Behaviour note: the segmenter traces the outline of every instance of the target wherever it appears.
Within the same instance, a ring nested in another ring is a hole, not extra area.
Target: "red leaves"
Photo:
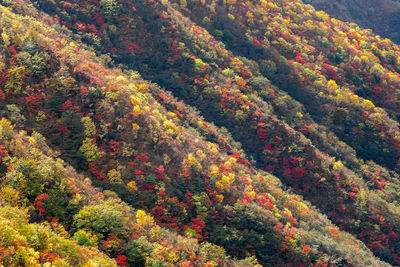
[[[306,63],[304,59],[300,53],[297,53],[296,57],[296,61],[302,64]]]
[[[254,35],[253,40],[253,44],[260,46],[261,44]]]
[[[155,186],[154,184],[146,184],[145,187],[145,189],[150,190],[154,190]]]
[[[327,76],[328,76],[328,78],[336,81],[337,79],[337,74],[335,70],[328,64],[323,64],[323,67]]]
[[[129,41],[124,41],[125,46],[128,53],[134,53],[138,51],[140,52],[144,52],[144,48],[139,47],[138,45],[133,43]]]
[[[268,138],[268,136],[267,131],[263,128],[258,128],[257,130],[257,134],[259,138],[259,139],[264,140]]]
[[[124,255],[119,255],[114,259],[118,265],[119,266],[127,266],[127,257]]]
[[[98,179],[101,180],[105,180],[107,179],[105,175],[99,170],[98,171],[97,166],[94,162],[90,162],[92,163],[89,163],[89,170],[92,174],[93,175]]]
[[[61,112],[66,112],[68,110],[72,110],[78,112],[79,112],[80,108],[78,106],[74,106],[70,100],[66,100],[64,103],[58,106],[57,105],[57,109]]]
[[[59,125],[58,128],[59,133],[61,134],[66,133],[64,134],[70,135],[71,133],[71,132],[67,127],[63,125]]]
[[[35,93],[35,94],[25,97],[25,100],[28,106],[29,110],[34,111],[32,112],[37,112],[38,110],[37,108],[33,108],[40,106],[42,104],[41,101],[44,97],[44,96],[38,93]]]
[[[10,54],[11,52],[12,57],[10,61],[10,64],[13,65],[16,63],[17,55],[16,56],[17,52],[15,48],[14,47],[14,46],[10,46],[9,49]]]
[[[110,140],[109,142],[109,146],[112,151],[109,153],[112,155],[116,155],[120,153],[121,147],[121,142],[113,141],[115,140]]]
[[[85,24],[81,23],[75,23],[74,25],[77,30],[82,33],[86,33],[87,29],[87,26]]]
[[[83,96],[88,96],[88,88],[86,86],[82,85],[80,87],[80,94]]]
[[[46,250],[42,252],[40,252],[40,257],[41,257],[43,261],[52,262],[54,262],[58,257],[59,259],[59,255],[58,254],[54,252],[50,252]]]
[[[303,253],[307,254],[308,255],[311,250],[311,247],[307,246],[304,246],[303,249]]]
[[[296,179],[299,179],[303,177],[307,174],[307,171],[302,168],[295,168],[291,170],[291,176]]]
[[[188,205],[191,205],[193,200],[193,196],[192,198],[193,194],[191,192],[187,191],[186,191],[185,195],[186,199]]]
[[[134,175],[136,176],[140,176],[144,175],[144,172],[141,170],[134,170]]]
[[[17,53],[16,48],[15,50],[14,46],[9,46],[9,48],[8,49],[11,54],[11,55],[15,56]]]
[[[244,197],[246,203],[251,203],[252,201],[251,197],[246,193],[245,192]]]
[[[9,156],[8,155],[8,152],[4,146],[0,145],[0,163],[2,162],[2,158],[5,157]]]
[[[290,168],[286,168],[283,173],[284,176],[287,176],[291,174],[291,172]]]
[[[72,3],[65,1],[63,3],[63,7],[66,8],[72,8]]]
[[[158,96],[158,101],[161,100],[166,103],[169,103],[170,101],[170,100],[167,95],[166,95],[163,93],[159,93]]]
[[[140,161],[141,162],[145,163],[149,160],[149,156],[148,158],[147,154],[139,153],[141,154],[137,155],[136,159]]]
[[[297,157],[293,156],[290,157],[290,162],[295,166],[299,165],[298,164],[298,160]]]
[[[204,239],[203,238],[202,231],[204,227],[205,229],[205,223],[203,219],[199,217],[195,217],[197,218],[192,219],[192,221],[189,226],[196,231],[196,232],[198,236],[196,237],[200,240]]]
[[[163,175],[165,170],[163,165],[160,165],[156,170],[157,177],[162,180],[164,179]]]
[[[183,120],[183,116],[179,111],[175,110],[173,111],[180,120]]]
[[[375,95],[380,96],[382,93],[382,89],[383,91],[382,87],[378,86],[374,86],[373,90]]]
[[[396,241],[397,240],[396,235],[397,234],[393,231],[392,230],[389,234],[389,236],[392,241]]]
[[[271,144],[267,144],[266,146],[265,144],[265,149],[271,152],[273,151],[272,146],[271,148]]]
[[[101,25],[105,23],[104,22],[103,16],[102,18],[100,14],[98,11],[94,17],[94,21],[95,20],[97,24]]]
[[[46,211],[42,208],[44,204],[44,202],[49,196],[49,195],[45,193],[37,196],[35,200],[33,205],[39,213],[39,215],[43,215],[45,212]]]

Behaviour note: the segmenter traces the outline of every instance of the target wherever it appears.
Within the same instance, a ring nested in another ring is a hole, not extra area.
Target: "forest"
[[[340,21],[300,0],[143,0],[68,0],[0,0],[0,266],[255,266],[400,266],[400,46],[354,23]]]

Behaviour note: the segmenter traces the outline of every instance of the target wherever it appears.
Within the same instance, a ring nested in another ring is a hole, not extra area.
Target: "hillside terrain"
[[[375,34],[378,34],[385,38],[389,38],[395,42],[400,44],[400,1],[396,0],[358,0],[354,1],[338,0],[333,1],[321,0],[305,0],[304,3],[313,5],[318,10],[323,10],[332,16],[338,19],[349,22],[354,22],[364,28],[372,29]]]
[[[0,1],[0,263],[6,266],[340,266],[400,266],[400,47],[352,23],[342,22],[300,1],[263,0],[259,1],[165,0]]]

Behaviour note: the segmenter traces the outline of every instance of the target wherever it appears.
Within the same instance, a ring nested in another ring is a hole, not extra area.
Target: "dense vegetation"
[[[304,3],[311,4],[317,9],[323,10],[336,18],[350,22],[354,22],[363,27],[371,29],[376,33],[386,38],[389,38],[397,43],[400,43],[400,33],[399,29],[400,23],[400,1],[396,0],[359,0],[355,1],[337,0],[333,1],[321,0],[304,0]]]
[[[155,1],[117,0],[59,1],[38,0],[34,1],[0,1],[0,116],[0,204],[1,228],[5,234],[0,234],[0,264],[30,266],[42,264],[96,266],[258,266],[379,266],[400,265],[400,163],[400,101],[400,48],[393,43],[355,25],[341,22],[298,1],[265,0],[261,1]]]

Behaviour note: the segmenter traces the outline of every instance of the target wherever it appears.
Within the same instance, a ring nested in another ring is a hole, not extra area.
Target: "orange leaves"
[[[337,229],[338,228],[336,228],[332,226],[329,227],[331,237],[338,240],[342,238],[341,237]]]
[[[307,254],[308,255],[311,250],[311,247],[309,246],[304,246],[303,249],[303,253]]]

